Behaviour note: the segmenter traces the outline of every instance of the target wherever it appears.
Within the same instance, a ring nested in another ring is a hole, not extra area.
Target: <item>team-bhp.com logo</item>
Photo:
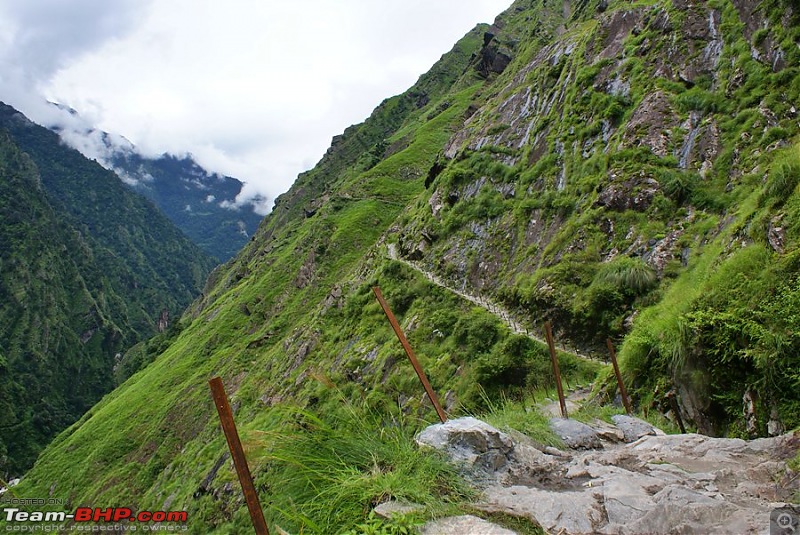
[[[38,522],[51,523],[60,523],[71,521],[76,524],[85,523],[97,523],[101,522],[118,524],[133,523],[186,523],[188,519],[188,513],[184,511],[141,511],[135,512],[129,508],[100,508],[78,507],[73,514],[60,511],[24,511],[18,508],[8,507],[3,509],[4,513],[3,518],[7,522],[6,531],[36,531],[25,529],[14,529],[26,523]],[[142,531],[162,531],[156,526],[142,526]],[[131,531],[135,531],[135,525],[131,525]]]

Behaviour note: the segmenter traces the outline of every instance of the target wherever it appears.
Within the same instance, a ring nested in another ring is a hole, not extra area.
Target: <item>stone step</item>
[[[460,516],[448,517],[429,522],[422,527],[420,531],[421,535],[517,535],[517,533],[472,515],[464,515]]]

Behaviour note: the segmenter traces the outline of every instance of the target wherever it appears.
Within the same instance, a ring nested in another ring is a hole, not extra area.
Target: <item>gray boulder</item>
[[[611,417],[614,424],[624,433],[624,441],[629,443],[637,440],[642,437],[650,435],[655,435],[659,434],[656,428],[647,422],[637,418],[625,415],[615,415]]]
[[[597,449],[602,448],[602,444],[598,435],[594,429],[583,423],[572,419],[556,418],[552,418],[549,423],[551,428],[564,442],[567,447],[574,449]]]
[[[450,420],[445,423],[429,426],[417,435],[416,440],[419,445],[432,447],[443,451],[454,461],[465,464],[470,468],[481,469],[488,472],[495,472],[506,467],[512,456],[514,448],[514,444],[509,436],[486,423],[473,417],[464,417]]]

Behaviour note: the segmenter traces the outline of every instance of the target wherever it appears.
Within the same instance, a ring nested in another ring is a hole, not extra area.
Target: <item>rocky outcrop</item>
[[[747,0],[732,0],[733,4],[739,13],[741,19],[744,23],[744,37],[751,41],[751,57],[772,67],[773,71],[779,71],[786,67],[785,53],[770,31],[770,21],[766,19],[764,12],[758,3],[754,3]],[[791,24],[796,15],[796,7],[788,3],[781,22],[785,25]],[[759,30],[765,34],[756,39],[756,34]]]
[[[602,448],[602,444],[598,435],[590,426],[578,421],[566,418],[554,418],[550,420],[550,428],[563,440],[565,445],[573,449],[585,449]]]
[[[669,129],[676,127],[680,124],[680,119],[672,104],[668,95],[661,91],[656,91],[645,96],[633,113],[626,125],[623,142],[626,146],[637,147],[648,147],[656,156],[665,157],[670,153],[671,140],[666,133]]]
[[[548,532],[565,534],[718,533],[734,534],[763,532],[769,525],[771,511],[785,504],[800,487],[797,475],[787,468],[786,460],[793,457],[800,447],[800,432],[773,438],[751,440],[713,438],[696,434],[676,435],[658,435],[652,426],[636,418],[617,416],[614,420],[629,443],[606,442],[603,449],[592,449],[567,453],[550,448],[540,449],[522,435],[515,434],[512,442],[509,435],[473,418],[456,420],[427,429],[419,435],[439,438],[423,440],[425,444],[442,449],[456,462],[478,466],[485,474],[482,500],[478,508],[491,513],[501,513],[526,518],[539,524]],[[503,463],[481,461],[488,452],[493,460],[497,451],[502,451]]]
[[[169,309],[163,308],[160,313],[157,321],[156,328],[157,332],[161,333],[167,330],[170,324],[169,321]]]
[[[299,289],[305,288],[314,280],[316,266],[315,261],[315,253],[312,249],[309,253],[305,261],[299,270],[294,282],[295,286]]]
[[[785,229],[782,223],[783,215],[779,215],[772,218],[770,221],[767,232],[767,239],[769,244],[773,249],[775,251],[779,253],[784,253],[785,235]]]
[[[649,207],[660,187],[657,181],[643,173],[632,176],[623,175],[621,180],[613,170],[609,175],[610,181],[599,193],[596,205],[620,212],[627,210],[645,211]]]
[[[493,41],[494,35],[488,31],[485,35],[486,43],[480,54],[480,61],[477,66],[477,70],[482,76],[488,77],[492,74],[498,74],[502,73],[512,60],[513,54],[511,50]]]
[[[625,415],[615,415],[611,417],[614,423],[622,432],[624,437],[624,441],[629,443],[634,442],[639,439],[646,436],[652,435],[654,436],[660,434],[656,428],[650,424],[640,419]]]

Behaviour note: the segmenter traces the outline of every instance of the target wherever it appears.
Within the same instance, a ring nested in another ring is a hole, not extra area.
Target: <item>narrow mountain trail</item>
[[[666,435],[643,420],[617,414],[611,423],[596,420],[587,424],[555,417],[549,424],[564,441],[564,448],[544,447],[519,432],[506,433],[470,416],[427,427],[416,437],[419,444],[441,450],[466,473],[481,495],[474,508],[489,514],[500,514],[525,519],[541,526],[548,533],[570,535],[620,535],[684,533],[689,534],[719,533],[724,534],[765,533],[778,515],[795,519],[797,509],[791,505],[798,491],[797,473],[788,464],[800,447],[800,432],[752,440],[709,437],[697,434]],[[517,532],[495,526],[480,525],[446,533],[513,535]],[[451,520],[467,526],[470,518],[457,517]],[[444,530],[423,529],[422,533],[445,533]]]
[[[490,300],[480,296],[468,293],[453,287],[437,275],[425,269],[417,263],[401,257],[397,250],[396,244],[387,244],[387,257],[399,262],[413,269],[421,274],[430,282],[486,310],[498,318],[516,334],[525,336],[539,343],[547,345],[547,341],[533,333],[534,327],[524,325],[521,321],[505,308]],[[597,360],[586,355],[582,355],[575,350],[556,343],[558,350],[584,360]]]

